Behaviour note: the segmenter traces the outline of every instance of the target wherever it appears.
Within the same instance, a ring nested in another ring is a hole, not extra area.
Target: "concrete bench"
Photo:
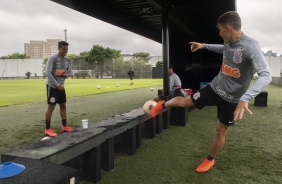
[[[101,179],[101,169],[108,171],[114,168],[114,152],[120,152],[128,154],[135,154],[137,150],[141,145],[141,138],[154,138],[157,133],[161,133],[163,128],[168,128],[170,124],[169,111],[168,109],[154,118],[151,118],[145,114],[141,108],[130,111],[130,112],[115,116],[103,121],[92,124],[86,129],[78,128],[73,130],[72,132],[61,134],[51,139],[40,141],[22,148],[3,154],[1,158],[3,162],[13,160],[19,158],[26,158],[42,160],[48,162],[71,167],[80,171],[80,177],[87,181],[96,182]]]
[[[267,91],[263,91],[261,92],[255,97],[254,102],[254,106],[265,106],[266,108],[267,104],[268,98],[268,93]]]
[[[79,172],[75,169],[68,167],[51,163],[45,162],[41,160],[32,159],[28,158],[18,158],[12,161],[15,163],[20,164],[25,166],[27,168],[22,172],[12,177],[4,178],[0,178],[0,183],[3,184],[26,184],[30,183],[35,184],[79,184]]]

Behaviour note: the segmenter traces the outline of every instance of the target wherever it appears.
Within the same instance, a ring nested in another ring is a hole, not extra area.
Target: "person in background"
[[[180,80],[179,76],[175,73],[174,72],[173,67],[170,63],[169,65],[169,79],[170,83],[169,90],[170,93],[169,94],[166,98],[166,99],[170,99],[176,96],[185,96],[187,95],[185,91],[181,88],[182,86],[181,80]],[[153,100],[159,102],[157,101],[163,100],[165,99],[163,95],[163,88],[162,90],[162,94],[158,95],[157,97],[153,98]]]
[[[217,106],[217,118],[218,118],[215,130],[215,135],[209,154],[196,169],[196,172],[206,172],[210,170],[215,163],[214,158],[224,145],[228,128],[235,123],[236,119],[242,119],[245,111],[252,115],[253,114],[248,107],[249,101],[259,94],[272,80],[269,67],[262,53],[259,43],[252,38],[244,34],[241,30],[241,19],[238,13],[234,11],[230,11],[225,13],[218,18],[217,23],[217,27],[219,30],[219,35],[223,38],[224,44],[210,44],[194,42],[190,42],[191,46],[191,51],[194,52],[200,49],[204,49],[223,54],[221,69],[216,77],[212,81],[211,83],[195,92],[191,96],[185,97],[178,96],[168,101],[161,100],[151,110],[151,116],[154,117],[165,108],[178,106],[181,107],[194,107],[201,109],[207,106]],[[253,85],[249,88],[250,83],[255,72],[258,74],[258,78]]]
[[[73,130],[71,127],[67,126],[66,103],[66,94],[64,86],[65,79],[72,76],[71,63],[69,59],[65,57],[68,51],[68,43],[64,41],[60,41],[58,44],[58,53],[52,56],[48,59],[47,68],[47,85],[46,83],[47,91],[47,99],[48,107],[45,116],[46,127],[45,132],[46,135],[53,137],[58,136],[51,128],[51,120],[52,114],[55,108],[56,104],[59,104],[60,109],[60,113],[62,124],[62,132],[69,132]]]
[[[133,78],[135,75],[133,69],[132,68],[127,72],[129,73],[127,73],[130,79],[130,86],[134,84]]]

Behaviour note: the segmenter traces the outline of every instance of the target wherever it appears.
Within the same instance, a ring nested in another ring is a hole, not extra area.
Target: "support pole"
[[[170,91],[169,86],[170,86],[169,75],[169,39],[168,20],[168,14],[169,12],[167,7],[162,13],[162,39],[163,57],[163,91],[164,89],[163,94],[165,99],[168,95]],[[166,129],[170,126],[170,110],[163,112],[163,128]]]
[[[168,21],[168,9],[167,9],[162,12],[162,49],[163,55],[163,81],[164,97],[168,96],[169,92],[169,55],[169,38]]]

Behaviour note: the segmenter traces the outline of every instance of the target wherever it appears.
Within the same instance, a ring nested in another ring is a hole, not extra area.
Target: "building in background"
[[[33,59],[39,58],[43,58],[43,47],[44,41],[39,41],[34,40],[30,41],[30,43],[24,43],[25,54],[30,58]]]
[[[266,56],[274,56],[274,57],[278,56],[278,54],[273,52],[271,51],[273,50],[270,50],[265,53],[263,53],[265,57]]]
[[[47,41],[35,40],[31,40],[30,43],[24,43],[24,46],[25,54],[31,58],[32,59],[48,58],[58,52],[58,42],[62,40],[60,39],[47,39]]]

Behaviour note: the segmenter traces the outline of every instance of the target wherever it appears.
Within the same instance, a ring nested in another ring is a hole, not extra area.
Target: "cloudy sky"
[[[92,48],[93,44],[97,44],[114,49],[120,50],[125,54],[131,54],[137,52],[147,52],[154,56],[158,56],[162,55],[161,44],[101,21],[55,3],[48,0],[0,0],[0,41],[1,45],[0,50],[0,56],[6,56],[16,52],[24,54],[24,43],[29,43],[30,40],[60,39],[64,40],[64,29],[67,29],[67,40],[72,44],[68,52],[78,54],[84,51],[88,51]],[[237,10],[241,16],[243,24],[242,30],[248,35],[259,41],[264,52],[271,50],[277,53],[282,54],[282,0],[237,0]]]

